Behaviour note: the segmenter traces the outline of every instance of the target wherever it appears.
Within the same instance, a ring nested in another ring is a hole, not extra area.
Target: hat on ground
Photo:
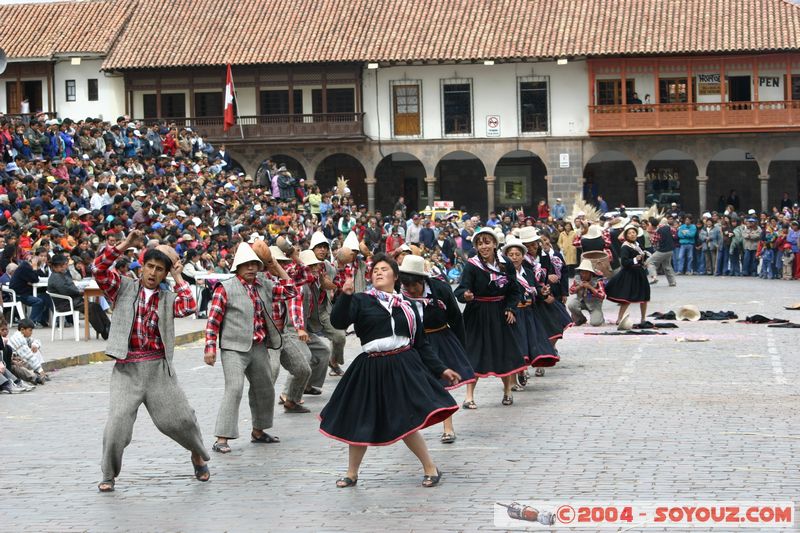
[[[527,253],[527,249],[524,243],[519,239],[510,235],[506,240],[505,244],[502,248],[502,253],[506,254],[508,249],[515,247],[520,249],[522,251],[523,255]]]
[[[629,331],[633,329],[633,322],[630,317],[629,313],[626,312],[623,316],[618,325],[617,328],[618,331]]]
[[[791,305],[783,307],[787,310],[800,310],[800,302],[799,302]]]
[[[344,241],[342,246],[351,250],[355,251],[359,251],[359,243],[357,235],[354,231],[350,231]]]
[[[319,261],[311,248],[300,252],[299,256],[302,263],[306,266],[312,266],[318,264],[322,264],[322,261]]]
[[[251,246],[245,243],[240,243],[236,250],[235,256],[231,265],[231,271],[235,272],[240,265],[253,261],[258,262],[261,267],[263,263]]]
[[[476,243],[478,236],[483,234],[488,235],[492,237],[496,244],[499,243],[498,237],[492,229],[491,227],[485,226],[479,230],[474,233],[471,237],[471,242]]]
[[[316,246],[321,245],[325,245],[330,247],[329,241],[325,236],[323,232],[317,231],[312,235],[310,243],[309,248],[313,250]]]
[[[589,239],[594,239],[602,237],[603,231],[600,226],[596,224],[591,224],[587,232],[583,237]]]
[[[583,259],[579,265],[575,270],[578,271],[584,271],[591,272],[593,275],[602,276],[602,273],[598,272],[594,267],[592,261],[589,259]]]
[[[268,247],[274,259],[280,261],[291,261],[279,247],[274,245]]]
[[[537,241],[541,238],[538,232],[534,227],[530,226],[525,226],[520,228],[518,233],[518,237],[521,242],[525,244]]]
[[[701,317],[701,313],[698,307],[694,305],[685,305],[680,308],[676,314],[677,321],[678,320],[699,321]]]
[[[399,268],[399,272],[408,274],[426,277],[429,277],[429,273],[425,272],[425,261],[424,257],[411,255],[404,259],[402,264]]]

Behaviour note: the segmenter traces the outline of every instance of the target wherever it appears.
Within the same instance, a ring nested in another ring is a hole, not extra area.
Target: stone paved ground
[[[346,467],[346,447],[318,434],[315,416],[277,413],[274,432],[283,438],[279,445],[259,446],[237,440],[232,455],[212,457],[212,481],[205,485],[193,480],[187,453],[157,432],[143,409],[114,495],[97,494],[102,430],[107,411],[110,362],[59,371],[51,383],[28,394],[0,397],[0,433],[1,451],[0,527],[8,531],[380,531],[468,531],[493,529],[492,502],[520,499],[692,499],[735,500],[770,499],[800,501],[798,395],[800,359],[798,330],[770,329],[762,325],[685,323],[665,337],[585,337],[586,328],[571,329],[559,347],[564,361],[517,396],[513,407],[502,407],[500,380],[481,381],[476,397],[480,410],[456,415],[457,444],[438,444],[439,427],[424,432],[444,475],[442,485],[432,490],[420,488],[421,470],[410,452],[402,445],[369,450],[356,489],[336,490],[334,480]],[[698,303],[702,309],[737,311],[742,316],[757,313],[800,320],[800,311],[783,311],[782,306],[800,300],[800,284],[793,282],[681,277],[678,289],[668,289],[663,281],[654,288],[651,310],[671,310],[684,303]],[[209,447],[223,381],[221,367],[204,367],[200,342],[180,348],[176,355],[179,378],[198,414]],[[307,400],[307,405],[318,414],[336,380],[331,378],[324,396]],[[244,407],[240,427],[246,431],[249,414]],[[351,358],[357,348],[350,336],[348,348]],[[677,342],[680,337],[708,342]],[[607,307],[607,316],[614,316],[617,308]]]

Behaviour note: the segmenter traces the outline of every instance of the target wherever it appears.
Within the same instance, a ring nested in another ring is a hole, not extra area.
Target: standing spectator
[[[790,228],[787,234],[786,241],[791,247],[791,250],[794,255],[794,260],[793,279],[800,279],[800,241],[800,223],[796,220],[792,220],[790,224]]]
[[[394,203],[393,212],[401,211],[401,216],[404,220],[406,216],[407,207],[404,201],[404,197],[400,196],[395,204]]]
[[[692,217],[688,214],[684,219],[684,223],[678,229],[679,248],[678,259],[678,274],[685,274],[692,275],[692,263],[695,244],[697,233],[697,228],[692,222]]]
[[[345,211],[343,215],[339,220],[338,227],[339,232],[342,236],[344,240],[357,223],[351,216],[350,211]]]
[[[542,199],[539,203],[537,207],[537,213],[539,221],[546,221],[550,216],[550,210],[546,200]]]
[[[738,218],[731,218],[731,224],[733,235],[730,247],[730,267],[732,276],[740,276],[743,274],[744,244],[744,239],[743,235],[744,229],[744,225],[740,224]]]
[[[555,220],[563,220],[566,216],[566,207],[562,203],[562,198],[556,198],[556,202],[552,209],[552,215]]]
[[[751,217],[746,220],[746,225],[742,232],[744,253],[742,268],[742,275],[746,277],[749,276],[757,276],[757,254],[759,243],[762,237],[762,230],[758,227],[756,218]]]
[[[597,195],[597,201],[598,209],[601,215],[606,213],[610,210],[607,203],[602,195]]]
[[[425,246],[429,250],[433,250],[435,243],[436,239],[434,231],[432,228],[432,221],[429,219],[425,219],[419,235],[419,242]]]
[[[738,212],[740,209],[740,200],[737,193],[735,189],[731,189],[727,199],[726,203],[732,207],[734,211]]]
[[[414,213],[412,216],[411,224],[408,227],[406,233],[406,241],[408,244],[412,244],[416,245],[420,244],[420,234],[421,230],[419,214]]]
[[[715,276],[726,275],[730,275],[730,267],[729,263],[730,255],[730,249],[734,234],[730,219],[726,217],[723,217],[719,227],[721,239],[717,254]]]
[[[713,275],[716,270],[716,262],[719,248],[722,242],[722,236],[720,228],[716,226],[711,218],[705,220],[705,225],[701,231],[699,237],[701,244],[705,265],[705,275]]]

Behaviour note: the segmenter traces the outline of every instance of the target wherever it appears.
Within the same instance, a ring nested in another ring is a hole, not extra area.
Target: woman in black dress
[[[606,283],[606,291],[607,299],[620,304],[617,323],[621,322],[631,303],[639,303],[641,316],[641,323],[646,320],[647,303],[650,298],[650,288],[645,263],[647,255],[637,242],[641,229],[634,226],[628,226],[623,231],[624,241],[620,250],[621,269]]]
[[[393,444],[401,439],[418,458],[424,467],[423,487],[432,487],[439,483],[441,473],[431,458],[419,430],[445,420],[458,410],[458,405],[437,379],[442,378],[451,384],[457,383],[461,376],[441,363],[427,340],[422,322],[412,304],[395,291],[399,273],[397,263],[380,253],[374,257],[371,274],[373,288],[365,292],[354,294],[353,278],[348,277],[342,285],[342,291],[331,312],[331,324],[338,329],[345,329],[352,323],[364,350],[349,366],[320,415],[320,430],[324,435],[349,444],[349,463],[347,475],[337,480],[337,488],[351,487],[357,483],[359,468],[368,447]]]
[[[476,378],[494,376],[502,378],[504,386],[503,405],[513,405],[511,390],[515,380],[514,375],[527,367],[522,351],[511,330],[516,321],[516,313],[521,293],[511,261],[497,253],[498,238],[490,228],[486,227],[473,234],[473,242],[478,254],[466,262],[459,285],[455,291],[455,297],[466,305],[463,315],[466,332],[466,352],[475,374]],[[466,399],[462,407],[475,410],[474,391],[477,381],[467,385]]]
[[[414,304],[422,319],[427,339],[445,366],[456,371],[462,379],[456,384],[451,384],[441,379],[444,388],[450,390],[475,381],[474,373],[464,350],[465,341],[464,326],[461,311],[450,287],[447,283],[431,277],[425,270],[425,259],[417,256],[407,256],[399,269],[403,296]],[[452,443],[457,439],[451,417],[444,421],[444,430],[439,440],[443,443]]]

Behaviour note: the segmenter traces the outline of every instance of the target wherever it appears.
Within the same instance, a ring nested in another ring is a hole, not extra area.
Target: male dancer
[[[120,275],[112,266],[124,251],[139,244],[144,234],[134,229],[123,242],[106,248],[96,259],[93,266],[95,279],[114,309],[106,353],[117,360],[111,375],[109,415],[103,438],[102,480],[97,487],[102,492],[112,492],[120,472],[124,448],[131,442],[133,427],[139,406],[144,404],[157,428],[190,451],[196,479],[208,482],[210,475],[206,462],[210,458],[202,443],[202,437],[194,412],[178,383],[172,364],[174,349],[174,318],[194,314],[196,306],[189,284],[181,278],[182,267],[177,254],[171,247],[161,245],[144,253],[141,279],[137,281]],[[170,271],[175,281],[175,292],[158,288]]]
[[[237,275],[220,283],[215,290],[211,301],[206,329],[205,363],[212,366],[216,363],[216,349],[219,342],[225,381],[225,388],[215,428],[216,440],[211,450],[228,454],[231,450],[227,440],[239,438],[238,416],[245,376],[250,383],[249,396],[252,424],[251,443],[277,443],[280,439],[263,431],[272,427],[274,411],[274,387],[269,350],[281,350],[281,335],[272,318],[272,302],[282,302],[295,296],[296,290],[289,276],[267,251],[261,260],[247,243],[241,243],[237,248],[231,268]],[[278,284],[257,274],[263,265],[278,279]]]
[[[337,271],[330,261],[330,246],[328,240],[322,232],[318,231],[312,235],[310,246],[317,260],[322,262],[319,278],[319,283],[321,291],[321,302],[319,306],[319,318],[322,328],[321,335],[329,339],[331,343],[331,352],[328,364],[331,370],[330,375],[335,376],[340,376],[344,373],[340,367],[344,360],[344,351],[346,340],[346,335],[344,331],[334,328],[330,321],[331,299],[328,291],[335,291],[339,288],[331,281],[336,277]]]

